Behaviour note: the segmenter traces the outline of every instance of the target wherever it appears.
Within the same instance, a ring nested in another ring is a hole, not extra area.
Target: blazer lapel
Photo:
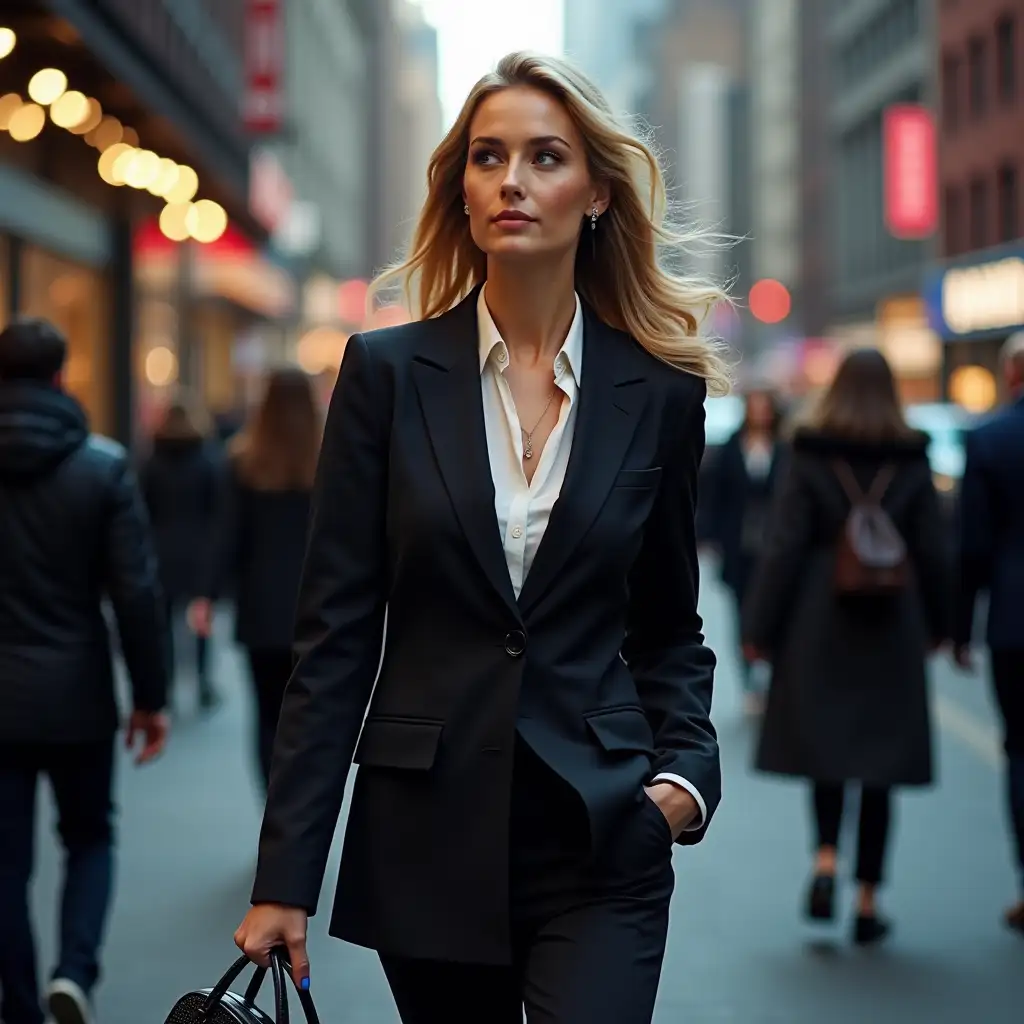
[[[495,493],[488,456],[483,411],[477,337],[476,303],[477,289],[450,313],[434,321],[437,329],[412,363],[413,375],[433,452],[460,525],[477,560],[495,589],[518,618],[519,613],[499,533],[495,511]]]
[[[635,358],[629,340],[597,319],[593,312],[584,306],[584,342],[582,378],[579,394],[579,405],[571,451],[561,493],[552,510],[550,520],[520,594],[519,605],[524,615],[543,597],[596,518],[614,484],[647,400],[647,383],[643,365]]]

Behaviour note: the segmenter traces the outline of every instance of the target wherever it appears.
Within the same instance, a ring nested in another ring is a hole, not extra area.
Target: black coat
[[[748,471],[742,445],[743,434],[740,430],[730,438],[718,453],[706,489],[708,504],[708,526],[711,538],[718,544],[721,555],[721,579],[742,601],[763,543],[773,493],[784,455],[782,444],[775,443],[769,473],[763,478],[752,477]]]
[[[992,649],[1024,649],[1024,397],[1020,397],[967,435],[965,468],[961,492],[960,525],[960,589],[955,637],[959,644],[968,644],[972,637],[976,601],[981,591],[989,594],[985,640]]]
[[[950,636],[953,585],[950,547],[926,455],[927,437],[916,434],[904,441],[869,446],[805,431],[796,436],[791,462],[780,484],[767,547],[750,588],[744,610],[744,637],[771,655],[774,671],[756,764],[761,770],[823,781],[854,780],[877,785],[925,785],[932,780],[932,751],[925,664],[929,646]],[[851,507],[832,466],[835,459],[846,460],[865,489],[882,466],[891,463],[898,469],[882,503],[906,542],[914,576],[912,584],[896,597],[841,599],[833,593],[832,578],[838,537]]]
[[[162,585],[166,597],[173,603],[184,603],[201,594],[208,572],[205,559],[221,510],[223,458],[211,443],[201,438],[158,438],[154,439],[152,453],[141,469],[140,478],[154,532]]]
[[[236,607],[236,641],[250,649],[288,649],[292,646],[296,608],[311,509],[311,493],[304,490],[269,491],[252,488],[241,481],[234,461],[227,470],[227,496],[216,550],[209,562],[216,574],[204,592],[217,597],[229,586],[233,587]]]
[[[84,414],[75,399],[49,386],[0,382],[0,742],[84,742],[109,737],[118,726],[110,638],[101,603],[109,596],[116,618],[136,708],[155,711],[163,707],[167,684],[164,654],[164,628],[156,564],[143,501],[123,447],[89,433]]]
[[[714,656],[702,641],[694,521],[696,481],[704,440],[703,381],[667,366],[586,310],[578,417],[565,482],[518,601],[513,591],[498,528],[486,445],[474,294],[442,317],[351,338],[345,353],[327,421],[297,623],[298,664],[283,702],[252,898],[315,909],[352,759],[358,764],[330,932],[336,936],[397,955],[471,962],[509,963],[508,830],[516,732],[580,795],[594,847],[604,846],[656,773],[678,773],[702,793],[710,822],[721,793],[719,755],[710,713]],[[707,823],[677,840],[692,845],[704,836]]]

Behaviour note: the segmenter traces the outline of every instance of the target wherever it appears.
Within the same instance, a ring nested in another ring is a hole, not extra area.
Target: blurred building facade
[[[886,110],[898,103],[934,108],[934,49],[936,4],[921,0],[839,0],[829,5],[826,38],[830,83],[829,124],[832,159],[831,288],[832,321],[828,332],[844,345],[878,344],[891,360],[907,399],[926,400],[939,397],[941,349],[929,326],[920,294],[921,280],[933,252],[933,239],[896,237],[886,224],[886,155],[884,137]],[[935,172],[922,167],[923,175]]]
[[[319,359],[337,365],[359,283],[373,271],[384,217],[379,169],[388,154],[376,114],[395,92],[381,71],[392,11],[368,0],[317,0],[287,5],[281,0],[9,0],[0,11],[0,24],[13,44],[0,63],[0,315],[44,315],[58,323],[70,339],[69,386],[83,400],[95,428],[130,443],[151,426],[162,405],[180,383],[197,389],[215,411],[228,411],[246,401],[267,364],[294,355],[303,334],[316,327]]]
[[[943,213],[940,257],[928,278],[924,292],[932,322],[945,340],[946,386],[951,397],[970,407],[985,408],[998,396],[998,350],[1011,332],[1024,329],[1024,209],[1022,203],[1024,164],[1024,4],[974,0],[969,4],[941,4],[939,10],[937,60],[940,73],[940,185]]]

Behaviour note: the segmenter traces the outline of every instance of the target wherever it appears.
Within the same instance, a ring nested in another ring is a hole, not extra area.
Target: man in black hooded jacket
[[[29,915],[28,890],[32,866],[37,779],[47,774],[56,800],[60,835],[66,853],[58,962],[44,997],[57,1024],[84,1024],[90,1020],[90,993],[99,976],[98,956],[112,890],[113,840],[112,778],[119,721],[110,640],[103,605],[110,600],[131,685],[133,708],[127,727],[127,745],[143,740],[136,761],[146,762],[159,755],[167,737],[165,640],[156,562],[143,503],[124,448],[90,433],[82,407],[60,387],[67,345],[58,331],[46,321],[23,319],[0,331],[0,1018],[7,1024],[42,1024],[44,1019]]]

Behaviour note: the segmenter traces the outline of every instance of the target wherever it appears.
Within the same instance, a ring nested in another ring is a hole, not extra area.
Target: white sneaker
[[[56,1024],[92,1024],[92,1018],[88,999],[81,987],[71,980],[58,978],[49,985],[46,992],[47,1006]]]

